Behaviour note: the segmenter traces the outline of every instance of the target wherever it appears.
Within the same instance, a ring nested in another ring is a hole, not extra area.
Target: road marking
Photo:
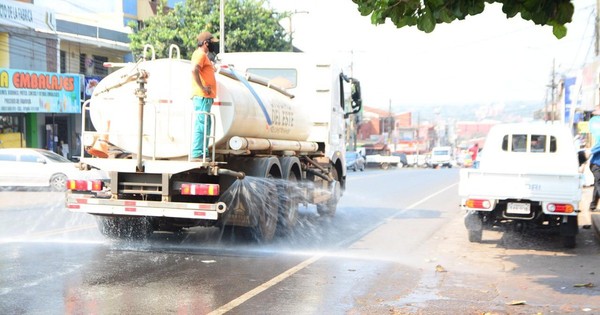
[[[206,315],[217,315],[224,314],[259,294],[290,277],[299,271],[311,265],[326,255],[320,253],[319,255],[315,255],[305,260],[293,267],[287,270],[268,281],[249,291],[235,299],[213,311]],[[411,209],[444,192],[459,184],[456,182],[410,205],[405,209]]]
[[[322,255],[315,255],[282,273],[252,290],[247,292],[239,297],[211,312],[207,315],[216,315],[223,314],[229,311],[245,302],[255,296],[277,284],[282,281],[288,278],[297,272],[303,269],[317,261],[324,256]]]

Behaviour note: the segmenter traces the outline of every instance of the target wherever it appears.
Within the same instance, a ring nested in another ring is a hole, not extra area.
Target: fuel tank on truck
[[[128,65],[112,73],[99,82],[90,101],[90,118],[94,127],[100,134],[107,133],[109,142],[125,150],[136,154],[138,149],[139,109],[140,102],[136,92],[139,86],[135,79],[130,78],[141,70],[148,74],[145,86],[146,93],[143,115],[142,155],[159,159],[181,158],[189,155],[191,143],[193,106],[191,98],[191,63],[186,60],[168,58],[150,60]],[[296,103],[294,99],[264,85],[247,81],[243,74],[227,67],[219,68],[216,74],[217,86],[217,96],[211,110],[215,118],[215,148],[224,150],[228,149],[227,142],[232,136],[285,140],[305,141],[309,135],[310,125],[306,108]]]

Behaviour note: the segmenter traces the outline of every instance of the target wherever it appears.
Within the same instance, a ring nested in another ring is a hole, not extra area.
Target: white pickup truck
[[[581,197],[583,178],[578,169],[577,155],[570,130],[565,126],[557,124],[532,123],[530,124],[502,124],[494,126],[488,134],[479,162],[479,169],[462,169],[460,174],[459,193],[462,209],[466,210],[465,225],[471,242],[481,242],[483,230],[502,225],[511,224],[519,228],[540,228],[558,230],[563,238],[563,245],[568,248],[575,248],[578,229],[579,202]]]
[[[375,144],[373,145],[366,145],[364,148],[365,162],[368,167],[378,167],[382,169],[387,170],[390,166],[395,167],[401,165],[401,160],[400,156],[392,155],[390,150],[387,145],[381,144]]]

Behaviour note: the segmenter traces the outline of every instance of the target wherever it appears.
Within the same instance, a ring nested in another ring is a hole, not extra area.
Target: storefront
[[[0,147],[24,147],[45,148],[57,152],[62,151],[61,144],[65,145],[65,151],[69,152],[68,156],[77,151],[78,137],[76,132],[81,111],[81,78],[79,74],[68,74],[23,70],[0,68]]]

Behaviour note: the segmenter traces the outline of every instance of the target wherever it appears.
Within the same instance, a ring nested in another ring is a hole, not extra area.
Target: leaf
[[[566,36],[567,34],[567,28],[563,25],[554,25],[553,28],[553,34],[554,34],[556,38],[560,39]]]
[[[526,305],[526,301],[522,300],[514,300],[516,301],[511,301],[511,302],[507,304],[509,305]]]
[[[596,286],[593,283],[589,282],[590,283],[580,284],[575,284],[574,287],[581,287],[592,288]]]
[[[438,264],[435,269],[436,272],[447,272],[447,270],[442,266]]]
[[[432,13],[430,9],[426,7],[422,14],[418,19],[417,28],[422,31],[429,33],[433,31],[436,25],[435,20]]]

